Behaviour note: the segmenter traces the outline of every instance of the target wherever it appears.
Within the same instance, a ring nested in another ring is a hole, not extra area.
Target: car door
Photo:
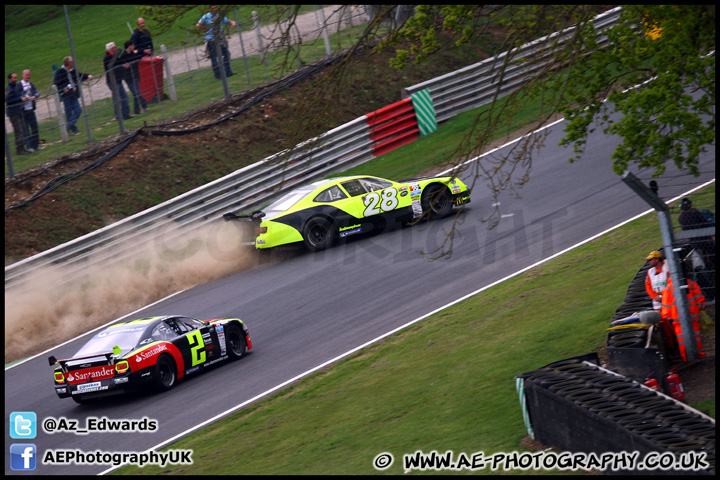
[[[191,373],[199,370],[203,364],[207,363],[208,357],[207,345],[212,343],[205,334],[210,333],[207,327],[196,327],[186,322],[184,318],[173,318],[165,320],[168,326],[179,336],[173,342],[181,352],[185,366],[185,374]]]
[[[375,215],[384,216],[387,220],[406,214],[411,204],[411,198],[409,186],[405,184],[394,183],[386,180],[375,177],[365,177],[358,179],[367,193],[362,197],[363,203],[363,217],[367,218]]]

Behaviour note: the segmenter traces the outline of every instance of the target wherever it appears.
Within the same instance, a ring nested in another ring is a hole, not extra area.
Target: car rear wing
[[[259,210],[258,210],[248,215],[237,215],[232,212],[228,212],[223,215],[223,219],[226,221],[238,220],[243,221],[248,221],[256,223],[260,223],[265,215],[265,213]]]
[[[106,353],[90,355],[89,356],[73,358],[57,360],[55,356],[50,356],[48,359],[49,365],[52,366],[58,363],[64,371],[68,370],[67,369],[67,362],[72,361],[76,361],[85,360],[102,357],[104,356],[109,364],[111,365],[115,362],[112,361],[112,357],[120,353],[112,350],[111,352],[106,352]]]

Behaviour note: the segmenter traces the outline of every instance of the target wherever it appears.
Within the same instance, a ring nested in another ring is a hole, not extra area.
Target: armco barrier
[[[608,471],[604,473],[664,473],[714,474],[715,468],[714,460],[715,440],[715,421],[710,417],[672,398],[581,358],[574,358],[557,362],[516,377],[516,384],[524,417],[530,436],[547,446],[563,451],[603,454],[607,452],[639,452],[641,458],[649,452],[667,452],[680,453],[688,451],[706,452],[709,468],[702,471],[642,471],[632,470]]]
[[[502,97],[509,94],[519,88],[548,62],[552,52],[573,36],[576,27],[570,27],[496,56],[447,74],[404,89],[401,93],[403,98],[425,89],[429,89],[436,113],[437,123],[443,122],[462,112],[490,103],[495,96]],[[619,19],[622,8],[618,7],[598,15],[594,20],[594,25],[597,32],[596,40],[601,47],[608,45],[608,40],[603,31],[613,26]],[[504,67],[504,78],[502,83],[498,82],[498,74]]]
[[[293,149],[281,152],[128,218],[21,261],[5,267],[5,288],[23,281],[24,275],[37,268],[43,267],[51,269],[62,267],[63,279],[68,279],[80,274],[95,262],[89,254],[112,248],[113,258],[119,261],[131,255],[135,249],[133,240],[160,233],[169,239],[182,228],[191,225],[198,226],[220,218],[223,213],[241,206],[247,211],[268,203],[273,197],[299,185],[325,176],[334,171],[349,168],[373,158],[366,117],[363,116],[298,145]]]
[[[181,226],[212,221],[220,217],[222,213],[240,206],[247,211],[267,203],[275,196],[293,187],[370,160],[380,152],[386,152],[417,138],[413,128],[397,124],[384,132],[379,127],[374,141],[369,138],[368,115],[355,120],[297,146],[293,149],[279,153],[126,219],[41,253],[5,267],[5,288],[20,283],[24,276],[36,268],[44,267],[53,268],[62,266],[65,279],[81,274],[84,268],[92,263],[89,252],[113,248],[113,257],[120,261],[133,253],[132,239],[144,234],[175,231]],[[406,89],[404,96],[429,88],[439,123],[466,110],[487,103],[495,93],[496,86],[489,75],[506,54],[502,55]],[[537,66],[521,63],[507,68],[516,77],[500,86],[502,94],[507,94],[522,85],[524,76],[532,75]],[[523,58],[543,50],[547,43],[571,34],[570,29],[524,45],[512,57]],[[620,10],[616,8],[597,17],[595,23],[598,30],[609,27],[618,19]],[[607,43],[599,34],[598,40],[602,46]]]

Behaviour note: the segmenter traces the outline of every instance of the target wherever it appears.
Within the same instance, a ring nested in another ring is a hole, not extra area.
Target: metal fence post
[[[163,57],[163,61],[165,69],[165,73],[167,78],[167,86],[169,97],[172,101],[177,101],[177,94],[175,88],[174,81],[171,69],[169,62],[169,57],[167,53],[167,49],[165,44],[161,44],[161,52]]]
[[[320,19],[318,22],[321,27],[325,46],[327,55],[330,56],[332,55],[332,51],[329,36],[325,17],[323,7],[322,5],[318,5],[316,12],[319,11],[320,15]]]
[[[59,93],[55,84],[54,83],[51,87],[53,94],[51,95],[54,101],[59,126],[59,130],[61,138],[63,142],[69,142],[69,135],[67,129],[67,125],[66,121],[63,121],[63,114],[61,113]]]
[[[242,30],[240,24],[236,6],[235,5],[234,10],[236,19],[236,23],[238,32],[242,55],[248,83],[249,85],[251,82],[247,60],[242,35]]]
[[[263,42],[259,21],[258,15],[256,11],[252,11],[252,15],[255,29],[258,41],[258,46],[261,59],[261,63],[265,64],[266,77],[266,81],[269,77],[268,68],[267,64],[266,53]]]

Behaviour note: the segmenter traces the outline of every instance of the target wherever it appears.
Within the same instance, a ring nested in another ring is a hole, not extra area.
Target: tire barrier
[[[607,471],[606,473],[650,474],[655,473],[715,474],[715,421],[706,415],[664,394],[629,378],[598,366],[597,354],[562,361],[516,376],[516,384],[528,433],[543,444],[563,451],[601,454],[607,452],[640,452],[640,458],[651,452],[705,452],[709,467],[704,471]]]

